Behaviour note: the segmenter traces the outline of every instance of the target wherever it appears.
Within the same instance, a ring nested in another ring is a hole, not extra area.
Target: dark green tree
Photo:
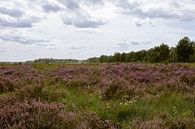
[[[147,54],[145,58],[146,61],[152,63],[160,62],[160,58],[159,60],[160,55],[159,51],[159,47],[155,47],[155,48],[148,50]]]
[[[188,37],[185,37],[181,39],[180,40],[178,43],[177,48],[176,46],[176,50],[178,57],[178,61],[181,62],[189,62],[190,57],[193,53],[193,44]]]
[[[136,61],[135,58],[135,52],[129,52],[131,53],[127,53],[126,58],[126,62],[135,62]]]
[[[171,47],[170,49],[169,60],[171,62],[177,62],[178,58],[177,54],[176,49],[175,47]]]
[[[169,57],[169,53],[170,49],[169,51],[169,46],[165,44],[161,44],[160,46],[155,47],[152,49],[148,50],[146,55],[145,59],[147,62],[156,63],[161,62],[168,61]]]
[[[163,44],[160,45],[158,49],[159,49],[159,61],[161,62],[168,61],[169,57],[169,53],[170,49],[169,51],[169,46],[163,43]]]
[[[193,49],[193,53],[194,54],[190,55],[190,62],[195,62],[195,42],[192,42]]]
[[[100,56],[100,60],[99,58],[100,63],[103,63],[108,62],[108,56],[104,55]]]
[[[126,60],[126,53],[122,53],[121,56],[121,62],[125,62]]]
[[[115,53],[113,57],[113,62],[121,62],[121,54],[119,53]]]

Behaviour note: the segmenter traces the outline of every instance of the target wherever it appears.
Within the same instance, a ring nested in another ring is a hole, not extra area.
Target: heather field
[[[30,64],[0,64],[0,129],[195,129],[195,64],[150,64],[128,63],[102,64],[74,64],[52,63],[34,63]]]

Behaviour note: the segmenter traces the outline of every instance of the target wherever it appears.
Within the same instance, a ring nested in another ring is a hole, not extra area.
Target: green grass
[[[53,64],[47,63],[33,63],[32,66],[36,69],[40,71],[44,71],[45,72],[50,70],[54,70],[60,67],[60,66],[64,66],[64,64],[60,63],[51,63]]]
[[[195,68],[195,63],[188,63],[187,66],[192,67],[190,68]]]
[[[143,121],[153,120],[154,119],[163,117],[165,114],[165,118],[170,121],[179,118],[194,118],[193,113],[195,108],[195,104],[189,101],[185,100],[182,94],[178,93],[172,93],[163,95],[159,97],[148,99],[140,98],[142,99],[128,101],[122,100],[115,100],[117,99],[110,100],[106,100],[102,99],[100,92],[96,92],[91,89],[85,89],[81,87],[77,88],[73,87],[68,87],[64,84],[59,84],[58,86],[50,87],[48,90],[52,95],[54,91],[55,92],[60,93],[65,95],[59,96],[57,101],[65,104],[68,108],[68,110],[72,110],[85,113],[88,112],[93,112],[97,113],[100,118],[107,120],[111,120],[116,123],[120,124],[123,128],[129,128],[131,127],[131,123],[136,120],[139,119]]]

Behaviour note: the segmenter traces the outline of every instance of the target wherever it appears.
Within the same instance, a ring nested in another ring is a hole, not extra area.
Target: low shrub
[[[0,76],[0,94],[3,93],[5,93],[10,92],[15,90],[15,86],[11,80],[5,78],[1,78]]]
[[[38,128],[63,128],[64,116],[65,115],[63,111],[63,105],[57,104],[49,104],[44,102],[32,101],[27,101],[25,102],[14,102],[16,103],[9,105],[11,104],[4,105],[0,110],[0,127],[3,128],[29,128],[33,129]]]

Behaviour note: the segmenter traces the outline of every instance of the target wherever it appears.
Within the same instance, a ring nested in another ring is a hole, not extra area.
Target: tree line
[[[183,37],[185,38],[181,38],[176,46],[177,47],[170,47],[166,44],[163,43],[159,46],[157,46],[148,50],[143,50],[135,52],[134,51],[127,53],[118,53],[118,52],[111,56],[103,55],[99,57],[89,58],[88,61],[91,62],[109,63],[118,62],[147,62],[151,63],[170,62],[195,62],[195,42],[190,40],[188,37]]]

